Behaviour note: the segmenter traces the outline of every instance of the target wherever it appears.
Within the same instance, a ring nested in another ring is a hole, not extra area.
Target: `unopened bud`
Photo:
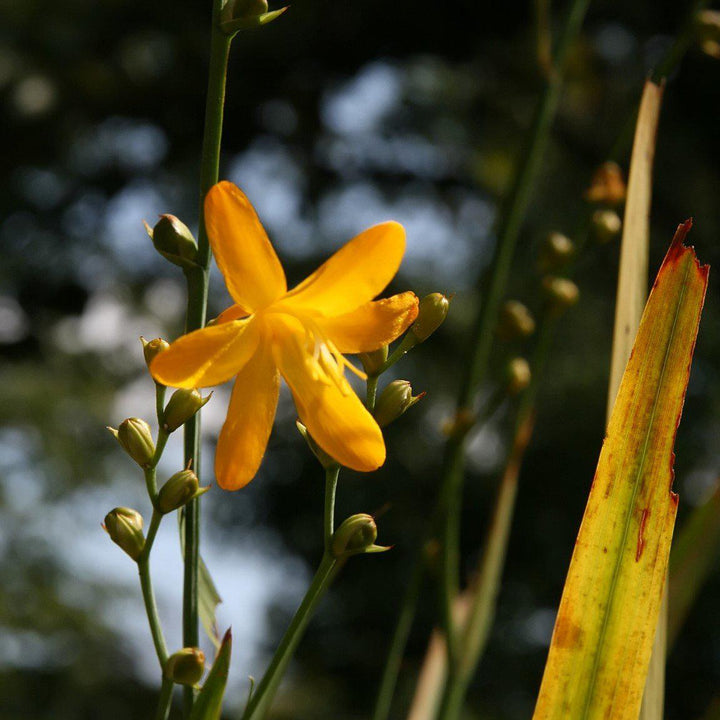
[[[143,518],[138,512],[130,508],[118,507],[109,512],[105,517],[103,527],[114,542],[127,554],[136,562],[144,549]]]
[[[267,12],[268,12],[268,4],[267,0],[236,0],[232,4],[233,11],[232,14],[234,19],[245,19],[259,16]]]
[[[375,376],[377,375],[387,359],[388,355],[388,346],[386,345],[377,350],[359,354],[359,358],[367,375],[370,376]]]
[[[497,332],[500,339],[508,341],[529,336],[535,331],[535,320],[527,307],[521,302],[514,300],[507,300],[501,308],[499,319]]]
[[[353,555],[365,553],[382,552],[390,548],[374,544],[377,537],[377,527],[373,518],[367,514],[356,514],[346,519],[333,534],[331,542],[331,551],[333,556],[337,558],[345,558]]]
[[[440,293],[432,293],[421,299],[419,303],[417,319],[411,327],[411,331],[419,342],[423,342],[438,329],[445,319],[448,313],[449,307],[449,301],[447,297]]]
[[[112,433],[129,456],[142,467],[148,466],[154,457],[155,451],[155,446],[149,425],[143,420],[139,418],[128,418],[122,422],[117,430],[109,427],[108,430]]]
[[[184,268],[189,268],[195,265],[198,251],[196,242],[188,227],[175,216],[168,214],[160,215],[160,219],[152,229],[145,223],[146,230],[151,239],[156,250],[170,262]]]
[[[622,228],[622,221],[618,213],[613,210],[605,209],[603,210],[598,210],[593,213],[592,220],[594,236],[598,243],[605,244],[615,239],[619,234]]]
[[[626,186],[621,168],[615,162],[609,161],[604,163],[597,169],[592,178],[590,187],[585,193],[585,197],[589,202],[604,205],[615,206],[623,202],[626,196]]]
[[[547,237],[541,248],[540,252],[539,261],[541,272],[545,272],[563,267],[572,257],[575,251],[574,243],[566,236],[558,232],[552,232]]]
[[[165,666],[164,671],[165,676],[170,679],[175,683],[193,687],[200,681],[204,672],[205,655],[199,648],[193,647],[188,647],[180,650],[169,657]]]
[[[172,475],[162,487],[159,491],[156,503],[156,509],[161,513],[165,514],[173,511],[183,506],[193,499],[203,494],[209,490],[209,486],[200,489],[198,479],[193,471],[186,469]]]
[[[196,412],[210,400],[212,393],[203,398],[197,389],[179,389],[174,392],[165,408],[163,415],[163,428],[169,432],[173,432],[194,416]]]
[[[720,11],[708,9],[704,9],[697,13],[696,18],[696,27],[698,42],[703,53],[720,60]]]
[[[560,312],[574,305],[579,300],[579,290],[576,284],[567,278],[552,276],[545,276],[542,281],[542,287],[550,309],[555,312]]]
[[[507,382],[506,389],[509,395],[517,395],[528,387],[531,380],[531,370],[528,362],[525,358],[517,357],[509,361],[506,370],[506,378]]]
[[[395,380],[387,385],[378,398],[375,406],[374,415],[376,421],[380,427],[385,427],[401,416],[411,407],[424,397],[425,393],[415,396],[412,395],[412,388],[410,383],[405,380]]]
[[[146,364],[149,367],[154,358],[169,348],[169,343],[162,338],[158,338],[148,341],[141,337],[140,339],[143,346],[143,352]]]

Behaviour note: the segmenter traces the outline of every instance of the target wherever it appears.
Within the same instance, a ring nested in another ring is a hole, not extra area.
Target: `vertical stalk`
[[[167,720],[171,708],[172,696],[174,685],[173,681],[168,678],[163,677],[160,696],[155,716],[155,720]]]
[[[210,57],[200,175],[200,200],[197,267],[186,270],[187,292],[186,333],[201,328],[205,325],[207,303],[210,250],[204,219],[204,199],[207,192],[218,179],[227,67],[231,38],[223,33],[219,25],[222,0],[213,0]],[[197,646],[199,641],[198,618],[199,509],[199,502],[195,498],[184,509],[185,521],[184,587],[183,592],[183,644],[187,647]],[[200,412],[185,424],[184,448],[185,466],[191,463],[196,475],[200,476]],[[184,694],[184,716],[188,718],[192,708],[194,697],[192,688],[186,688]]]
[[[325,494],[324,517],[324,549],[326,554],[330,553],[331,542],[334,531],[334,521],[335,499],[340,467],[339,465],[333,465],[325,469]]]
[[[163,672],[168,658],[168,653],[159,617],[150,574],[149,561],[150,554],[162,517],[158,512],[154,510],[143,550],[137,562],[142,593],[153,642],[160,665]]]
[[[497,250],[486,277],[479,278],[478,286],[485,288],[477,318],[471,334],[466,370],[462,378],[457,398],[458,412],[469,411],[475,393],[485,379],[489,363],[494,328],[507,282],[516,243],[539,170],[559,100],[562,84],[564,64],[569,48],[579,33],[590,0],[573,0],[555,52],[552,68],[545,83],[545,87],[536,109],[527,142],[510,192],[503,208],[497,234],[498,238]],[[444,499],[442,538],[442,575],[441,582],[442,614],[447,641],[448,657],[452,667],[456,653],[456,642],[452,625],[452,603],[459,590],[459,518],[462,501],[462,489],[464,470],[464,436],[448,440],[444,457],[441,490],[441,495]]]

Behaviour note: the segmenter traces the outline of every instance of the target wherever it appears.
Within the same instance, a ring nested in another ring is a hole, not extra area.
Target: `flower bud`
[[[556,312],[561,312],[575,304],[579,298],[579,290],[576,284],[567,278],[552,276],[545,276],[542,281],[542,288],[551,311]]]
[[[143,337],[140,338],[143,346],[143,352],[146,364],[149,367],[154,358],[169,348],[169,344],[163,338],[158,338],[148,341]]]
[[[143,518],[138,512],[130,508],[118,507],[107,514],[104,520],[103,527],[114,542],[127,554],[133,559],[137,561],[144,547]]]
[[[175,510],[187,504],[190,500],[203,494],[209,490],[209,486],[200,489],[197,476],[190,469],[186,469],[172,475],[162,487],[159,491],[156,503],[156,508],[161,514],[166,514]]]
[[[377,350],[359,354],[359,358],[367,375],[370,376],[377,376],[388,357],[388,346],[386,344]]]
[[[168,214],[163,214],[152,230],[146,222],[145,226],[156,250],[170,262],[184,268],[189,268],[195,265],[198,251],[196,242],[188,227],[175,216]]]
[[[626,187],[621,168],[614,162],[609,161],[604,163],[597,169],[592,178],[590,187],[585,191],[585,197],[589,202],[603,205],[616,206],[624,201],[626,194]]]
[[[267,0],[236,0],[230,4],[232,4],[232,15],[234,19],[244,19],[256,17],[268,12],[268,4]]]
[[[164,669],[164,675],[175,683],[193,687],[200,681],[204,672],[205,655],[199,648],[193,647],[188,647],[180,650],[171,655],[168,659]]]
[[[149,425],[143,420],[139,418],[128,418],[122,422],[117,430],[109,427],[108,429],[116,438],[120,444],[130,457],[142,467],[148,466],[154,457],[155,451],[155,446]]]
[[[524,390],[529,386],[531,379],[531,370],[528,362],[525,358],[517,357],[509,361],[506,368],[506,378],[507,382],[506,389],[508,394],[513,396],[518,394]]]
[[[535,321],[532,315],[526,306],[521,302],[514,300],[507,300],[501,308],[498,325],[497,334],[502,340],[509,341],[530,336],[535,331]]]
[[[539,258],[539,263],[541,272],[545,272],[563,267],[571,258],[575,251],[574,243],[567,237],[561,233],[557,232],[552,232],[547,237],[541,248]]]
[[[372,516],[363,513],[354,515],[346,519],[333,534],[331,541],[331,552],[334,557],[339,559],[358,554],[387,551],[389,547],[378,546],[374,544],[377,537],[377,527]]]
[[[605,244],[615,239],[619,234],[622,228],[622,221],[620,217],[614,210],[605,209],[603,210],[597,210],[593,213],[592,222],[595,238],[598,243]]]
[[[376,421],[380,427],[385,427],[398,418],[425,396],[425,392],[413,397],[411,384],[405,380],[395,380],[387,385],[378,398],[375,406],[374,415]]]
[[[440,293],[432,293],[421,299],[419,303],[417,319],[411,327],[411,331],[419,342],[423,342],[438,329],[445,319],[448,313],[449,307],[449,301],[447,297]]]
[[[701,50],[706,54],[720,60],[720,11],[708,9],[704,9],[697,13],[695,20],[696,26],[697,37]]]
[[[212,393],[203,398],[197,389],[179,389],[174,392],[165,408],[163,415],[163,428],[169,432],[173,432],[194,416],[196,412],[210,400]]]

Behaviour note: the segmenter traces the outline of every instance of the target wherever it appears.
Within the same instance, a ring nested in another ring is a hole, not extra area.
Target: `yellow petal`
[[[405,250],[405,232],[402,226],[395,222],[387,222],[369,228],[349,242],[331,257],[314,273],[288,293],[286,302],[298,309],[313,309],[327,316],[339,315],[355,309],[371,300],[382,292],[397,272]]]
[[[286,316],[276,316],[273,320],[276,330],[273,348],[277,365],[292,391],[299,416],[319,446],[344,466],[360,471],[367,472],[377,469],[385,461],[385,448],[382,434],[377,424],[358,398],[324,345],[317,348],[317,358],[312,347],[308,347],[302,326],[297,319]]]
[[[213,324],[219,324],[234,320],[245,318],[252,313],[246,308],[238,304],[234,304],[222,312],[214,319]]]
[[[237,320],[207,327],[190,333],[179,338],[153,360],[150,369],[154,379],[165,385],[182,388],[206,387],[220,384],[232,378],[246,363],[254,351],[258,343],[257,324],[250,318],[243,320]]]
[[[413,292],[406,292],[386,299],[367,303],[348,313],[330,318],[316,319],[316,323],[341,353],[351,353],[370,352],[390,343],[406,330],[418,315],[418,299]]]
[[[237,304],[255,311],[264,308],[283,295],[287,288],[284,272],[276,254],[251,204],[242,191],[230,182],[224,181],[212,186],[205,199],[205,223],[210,243],[218,265],[224,277],[228,290]]]
[[[277,405],[279,388],[279,375],[272,357],[269,343],[261,341],[255,353],[238,375],[233,390],[226,420],[219,437],[215,462],[215,472],[218,485],[227,490],[236,490],[243,487],[252,480],[259,468],[265,451],[272,427]]]

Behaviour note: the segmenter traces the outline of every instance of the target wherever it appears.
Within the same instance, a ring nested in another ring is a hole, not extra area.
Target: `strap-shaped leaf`
[[[665,578],[678,498],[672,491],[674,442],[684,399],[707,281],[708,268],[700,266],[692,249],[682,245],[691,224],[690,220],[679,227],[653,287],[616,400],[564,588],[534,719],[612,720],[637,720]]]
[[[189,720],[220,720],[222,712],[222,703],[228,676],[232,646],[232,638],[231,631],[229,628],[224,637],[214,663],[196,699]]]

